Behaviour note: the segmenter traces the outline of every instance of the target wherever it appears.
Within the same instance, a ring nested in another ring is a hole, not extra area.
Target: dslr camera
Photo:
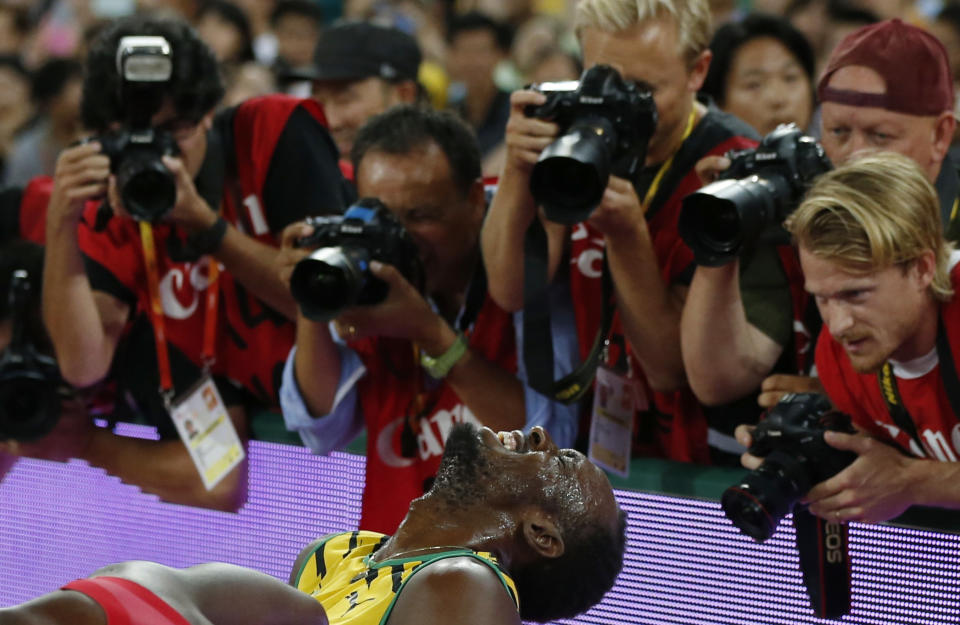
[[[88,141],[96,140],[101,144],[103,153],[109,157],[111,172],[116,176],[118,189],[126,210],[135,220],[157,222],[172,209],[176,200],[176,181],[161,160],[162,156],[173,156],[179,153],[176,141],[170,132],[152,127],[151,120],[162,104],[166,85],[172,74],[172,53],[168,40],[158,36],[125,36],[119,42],[116,57],[117,71],[121,79],[121,105],[127,116],[122,129],[108,132]]]
[[[726,489],[721,498],[721,505],[727,517],[745,534],[761,543],[770,538],[783,517],[792,511],[801,573],[815,613],[819,618],[838,618],[850,610],[850,569],[847,525],[813,516],[799,501],[813,486],[837,474],[856,459],[856,454],[831,447],[823,439],[827,430],[855,434],[848,416],[834,410],[824,394],[787,394],[756,427],[749,453],[764,458],[763,463],[738,483]]]
[[[308,218],[308,222],[314,229],[312,234],[297,241],[297,248],[318,248],[297,263],[290,279],[291,292],[305,317],[314,321],[329,321],[338,316],[344,309],[357,305],[372,305],[382,302],[388,294],[389,285],[370,273],[369,264],[372,259],[394,265],[409,283],[422,292],[424,287],[424,274],[416,244],[400,223],[377,198],[363,198],[348,208],[343,215]]]
[[[733,162],[720,179],[683,198],[679,222],[679,232],[701,265],[719,266],[732,262],[743,250],[752,248],[762,238],[776,243],[789,241],[781,223],[795,209],[809,184],[818,176],[832,168],[822,147],[815,139],[804,135],[795,124],[782,124],[763,138],[757,148],[731,152],[726,155]]]
[[[28,336],[27,328],[29,300],[33,286],[28,270],[16,269],[11,276],[9,292],[9,306],[12,316],[11,342],[0,356],[0,440],[13,439],[23,441],[35,440],[41,438],[51,431],[59,420],[61,412],[61,402],[65,394],[66,385],[61,378],[55,358],[41,352]]]
[[[525,115],[555,122],[560,127],[560,136],[543,150],[531,173],[530,190],[537,203],[543,207],[546,218],[553,222],[570,225],[585,221],[600,202],[611,174],[631,180],[644,162],[648,143],[657,124],[657,112],[652,93],[632,82],[624,81],[616,70],[606,65],[597,65],[586,70],[579,81],[541,83],[529,87],[546,95],[546,102],[538,106],[527,106]]]
[[[822,437],[826,431],[836,431],[851,434],[855,433],[848,416],[833,409],[828,399],[819,393],[787,394],[755,428],[749,454],[765,458],[761,465],[723,493],[721,504],[726,515],[741,531],[761,543],[771,536],[782,518],[795,509],[797,502],[816,484],[834,475],[850,464],[856,457],[855,453],[838,450],[828,445]]]

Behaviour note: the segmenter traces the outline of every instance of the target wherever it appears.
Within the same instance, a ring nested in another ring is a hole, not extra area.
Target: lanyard
[[[881,392],[890,414],[897,426],[906,433],[918,444],[920,449],[924,448],[913,420],[906,408],[901,396],[891,364],[887,362],[877,374]],[[948,398],[956,418],[960,419],[960,383],[942,317],[941,315],[938,320],[936,347],[941,378]]]
[[[141,241],[147,277],[150,302],[149,312],[155,339],[160,380],[160,392],[166,408],[170,410],[175,389],[173,382],[168,349],[164,315],[159,288],[159,275],[153,229],[149,222],[139,222]],[[208,279],[201,359],[204,370],[208,371],[215,361],[215,347],[218,299],[217,283],[219,274],[219,266],[216,260],[211,259],[208,268]]]
[[[658,171],[650,185],[644,197],[642,204],[643,212],[647,212],[659,188],[661,181],[672,165],[676,152],[674,152],[663,164]],[[696,106],[690,112],[685,130],[681,139],[681,146],[691,134],[696,122]]]

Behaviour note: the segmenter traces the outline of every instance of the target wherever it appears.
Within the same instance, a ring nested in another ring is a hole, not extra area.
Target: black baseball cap
[[[356,80],[372,77],[378,77],[392,82],[407,80],[416,81],[422,57],[418,44],[412,36],[396,28],[383,26],[361,21],[349,21],[336,24],[323,31],[315,51],[313,67],[291,71],[287,76],[292,79],[309,80]]]

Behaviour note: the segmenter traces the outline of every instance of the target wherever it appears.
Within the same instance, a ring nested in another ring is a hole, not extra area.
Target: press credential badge
[[[236,466],[245,458],[245,451],[217,389],[210,376],[206,374],[196,386],[173,403],[171,413],[176,429],[187,448],[207,490],[211,490]]]

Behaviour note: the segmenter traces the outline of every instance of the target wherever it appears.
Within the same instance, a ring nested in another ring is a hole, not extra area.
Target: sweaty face
[[[782,43],[771,37],[759,37],[744,44],[737,50],[732,61],[727,79],[723,109],[752,125],[761,135],[766,135],[782,123],[795,123],[802,129],[806,129],[810,122],[812,111],[812,88],[809,79],[797,59]]]
[[[356,173],[357,188],[360,197],[378,197],[405,227],[417,244],[426,274],[428,293],[459,290],[469,278],[473,266],[483,214],[483,203],[463,195],[454,182],[449,163],[442,149],[433,142],[404,154],[392,154],[380,151],[372,151],[365,154],[359,163]]]
[[[487,427],[478,432],[472,424],[457,424],[451,432],[431,494],[470,505],[511,506],[538,503],[548,509],[587,514],[599,523],[606,523],[614,528],[618,522],[618,510],[609,481],[604,473],[581,453],[571,449],[558,449],[544,429],[536,426],[525,437],[518,432],[496,434]]]
[[[830,333],[844,348],[854,369],[861,373],[875,373],[890,357],[901,362],[925,355],[931,347],[917,342],[917,330],[929,312],[932,299],[928,291],[929,281],[920,277],[916,263],[911,263],[906,269],[896,266],[866,274],[852,272],[837,263],[814,255],[801,246],[800,258],[805,278],[805,289],[814,296],[824,322]]]
[[[383,112],[393,105],[399,103],[399,98],[394,87],[379,78],[371,77],[353,81],[316,81],[313,86],[312,97],[323,105],[331,134],[340,152],[341,158],[348,158],[359,128],[371,117]]]
[[[681,52],[676,25],[672,19],[657,18],[639,22],[624,30],[609,32],[590,27],[581,31],[584,66],[588,68],[598,64],[613,66],[625,80],[635,82],[652,89],[659,117],[657,126],[648,148],[647,164],[663,162],[682,133],[693,105],[693,97],[702,83],[706,71],[692,71]]]
[[[876,107],[855,106],[827,101],[821,105],[822,128],[821,140],[827,155],[836,166],[861,154],[873,151],[894,151],[909,157],[918,163],[931,181],[936,179],[944,154],[937,144],[936,118],[899,113]],[[884,93],[886,88],[883,78],[872,69],[860,66],[848,66],[838,70],[831,76],[828,86],[832,88],[863,93]]]

